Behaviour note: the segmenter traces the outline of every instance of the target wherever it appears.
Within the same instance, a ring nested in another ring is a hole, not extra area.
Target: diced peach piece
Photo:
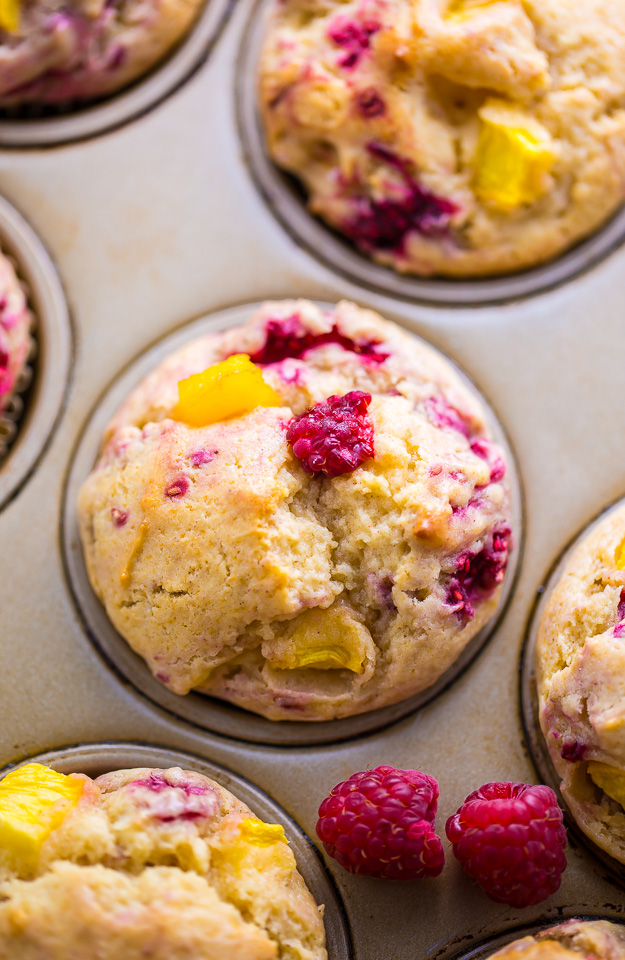
[[[21,0],[0,0],[0,29],[10,33],[14,33],[18,30],[20,25],[21,5]]]
[[[506,211],[534,202],[544,194],[549,184],[548,175],[557,156],[550,134],[534,119],[502,101],[490,100],[479,111],[481,126],[475,160],[473,181],[476,194],[480,200],[501,210]]]
[[[222,880],[225,876],[238,877],[249,871],[264,873],[270,871],[287,877],[295,867],[295,861],[282,827],[276,824],[268,824],[255,818],[248,818],[235,825],[230,825],[224,830],[219,843],[212,851],[212,861],[222,873]]]
[[[257,818],[250,818],[242,821],[239,826],[240,834],[247,842],[259,847],[268,847],[276,843],[288,843],[283,827],[277,824],[269,824]]]
[[[625,537],[621,542],[620,542],[615,551],[615,561],[617,570],[625,570]]]
[[[40,850],[44,841],[61,823],[68,812],[78,801],[85,783],[77,778],[64,775],[40,764],[30,763],[9,772],[0,783],[0,859],[22,876],[32,875],[36,869]]]
[[[615,767],[601,762],[593,761],[588,763],[588,773],[594,783],[610,797],[625,808],[625,772]]]
[[[264,381],[261,369],[251,361],[247,354],[238,354],[231,357],[179,382],[179,401],[172,414],[173,418],[197,428],[241,416],[260,406],[267,407],[282,405],[282,401],[276,392]]]
[[[347,615],[342,605],[337,604],[325,609],[313,608],[298,616],[297,623],[289,634],[288,645],[280,659],[272,661],[272,666],[281,669],[311,668],[324,670],[346,669],[361,675],[364,671],[364,648],[361,625]]]

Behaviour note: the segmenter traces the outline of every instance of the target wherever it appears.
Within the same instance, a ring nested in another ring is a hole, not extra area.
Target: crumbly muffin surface
[[[507,466],[491,434],[485,410],[446,360],[396,326],[345,301],[329,312],[303,300],[265,304],[246,325],[197,340],[168,359],[131,394],[107,431],[101,459],[80,492],[79,524],[90,578],[114,625],[162,682],[181,695],[195,688],[275,719],[322,720],[354,714],[399,701],[429,686],[450,666],[496,608],[512,541]],[[335,477],[306,473],[286,438],[291,419],[313,405],[354,390],[370,394],[375,454],[351,472]],[[197,429],[171,419],[179,380],[242,351],[262,366],[264,379],[280,396],[282,406],[258,407],[244,416]]]
[[[119,771],[85,783],[78,803],[43,843],[34,875],[26,877],[4,866],[0,847],[0,959],[8,960],[64,960],[74,956],[86,960],[136,960],[149,956],[159,960],[271,960],[327,960],[321,912],[298,873],[292,852],[284,839],[265,840],[262,825],[245,805],[217,783],[197,773],[172,768],[167,770],[139,768]]]
[[[23,0],[18,22],[9,29],[0,21],[0,106],[31,103],[60,104],[97,98],[119,91],[155,67],[178,43],[190,28],[201,7],[200,0],[52,0]]]
[[[587,921],[574,919],[513,942],[496,953],[492,955],[492,960],[576,960],[580,957],[586,960],[591,957],[597,960],[622,960],[625,956],[625,927],[608,921]]]
[[[20,376],[23,372],[29,357],[32,345],[31,330],[32,318],[28,308],[24,291],[11,261],[0,252],[0,417],[9,404],[19,384]]]
[[[540,622],[537,638],[537,668],[541,726],[552,758],[562,782],[562,792],[579,825],[602,848],[625,864],[625,791],[621,797],[620,785],[625,785],[625,553],[625,506],[609,513],[575,549],[550,597]]]
[[[354,242],[365,254],[401,272],[471,277],[518,270],[546,262],[598,228],[621,204],[625,195],[625,7],[617,0],[441,0],[274,0],[267,24],[260,69],[259,98],[269,153],[276,163],[303,181],[311,211]]]

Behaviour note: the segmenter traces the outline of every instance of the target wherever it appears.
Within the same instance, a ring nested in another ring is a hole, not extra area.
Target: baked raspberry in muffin
[[[589,921],[578,919],[572,919],[553,927],[541,931],[534,935],[518,939],[492,955],[491,960],[551,960],[577,960],[581,957],[585,960],[623,960],[625,956],[625,928],[618,924],[607,921]]]
[[[595,525],[574,550],[549,598],[539,625],[536,651],[540,722],[552,760],[561,779],[562,794],[581,829],[600,847],[625,864],[625,507],[618,507]]]
[[[11,401],[20,385],[20,379],[23,374],[32,346],[31,330],[32,318],[28,308],[24,291],[10,260],[0,252],[0,418],[10,405]]]
[[[99,462],[83,486],[79,500],[80,531],[90,580],[115,626],[159,680],[179,695],[198,689],[274,719],[323,720],[356,714],[402,700],[434,684],[496,610],[512,540],[507,463],[491,434],[486,410],[443,356],[380,316],[345,301],[328,310],[303,300],[266,303],[245,325],[196,340],[168,359],[134,390],[107,429]]]
[[[237,798],[206,776],[176,768],[123,770],[93,779],[80,775],[64,776],[38,764],[29,764],[10,773],[0,784],[0,956],[17,960],[29,958],[99,960],[137,960],[148,957],[158,960],[279,960],[327,960],[321,908],[316,905],[299,872],[282,826],[262,822]]]
[[[0,106],[31,103],[56,104],[94,99],[117,92],[150,71],[174,48],[189,30],[201,7],[201,0],[44,0],[4,0],[0,7]]]
[[[395,0],[271,0],[260,65],[259,98],[270,158],[304,184],[310,210],[380,263],[409,274],[469,277],[513,271],[546,262],[598,228],[624,202],[625,187],[625,6],[617,0]]]

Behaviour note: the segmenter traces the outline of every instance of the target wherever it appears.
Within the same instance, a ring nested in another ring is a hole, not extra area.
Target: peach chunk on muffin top
[[[600,227],[625,199],[625,6],[617,0],[372,0],[271,0],[260,65],[259,98],[268,151],[274,162],[299,179],[306,192],[310,209],[376,261],[406,274],[474,277],[518,270],[548,261]]]
[[[114,625],[160,681],[180,695],[198,689],[273,719],[322,720],[356,714],[402,700],[434,683],[495,613],[512,539],[508,474],[504,455],[492,437],[486,409],[443,356],[378,315],[347,302],[326,310],[307,301],[265,303],[245,325],[196,340],[166,360],[132,392],[107,430],[100,459],[78,498],[80,529],[90,580]]]

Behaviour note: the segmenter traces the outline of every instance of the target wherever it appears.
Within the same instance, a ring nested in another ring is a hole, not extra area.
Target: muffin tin
[[[68,404],[45,457],[0,514],[0,607],[3,617],[0,687],[0,766],[70,744],[139,741],[193,754],[250,780],[280,805],[308,837],[313,837],[318,804],[333,785],[356,770],[383,763],[418,767],[438,778],[441,789],[438,829],[472,789],[491,779],[533,780],[536,776],[524,744],[518,688],[521,641],[536,591],[563,545],[603,507],[625,493],[625,472],[619,439],[625,434],[623,314],[625,249],[616,249],[600,263],[580,248],[582,274],[544,293],[495,306],[435,307],[430,293],[377,288],[374,265],[364,261],[362,282],[344,272],[329,246],[323,262],[296,243],[269,211],[250,171],[234,117],[240,52],[253,9],[241,0],[206,65],[166,104],[109,135],[53,150],[0,151],[0,190],[23,211],[58,263],[76,321],[77,351]],[[418,710],[328,742],[311,728],[297,745],[279,729],[270,744],[256,717],[214,715],[204,729],[195,717],[182,717],[160,698],[153,700],[96,649],[75,599],[77,551],[65,498],[94,455],[107,403],[143,372],[132,359],[153,365],[148,346],[169,335],[186,338],[189,319],[206,317],[233,304],[295,295],[329,301],[347,297],[377,309],[437,346],[461,365],[491,400],[518,456],[526,503],[527,535],[521,570],[508,607],[488,645],[451,686]],[[357,960],[450,959],[491,937],[516,934],[518,927],[578,914],[622,918],[625,908],[622,883],[571,833],[569,865],[559,892],[542,905],[519,912],[491,902],[464,877],[445,844],[448,863],[440,879],[397,885],[349,875],[325,859],[344,906]],[[69,334],[65,325],[66,365],[46,364],[57,396],[41,407],[53,424],[68,382]],[[30,233],[19,261],[35,264],[38,244]],[[332,960],[347,960],[349,947],[337,940],[331,947]],[[441,302],[454,303],[456,283],[441,283]],[[115,765],[131,755],[132,745],[116,748]],[[74,757],[91,764],[94,750],[86,745]]]

